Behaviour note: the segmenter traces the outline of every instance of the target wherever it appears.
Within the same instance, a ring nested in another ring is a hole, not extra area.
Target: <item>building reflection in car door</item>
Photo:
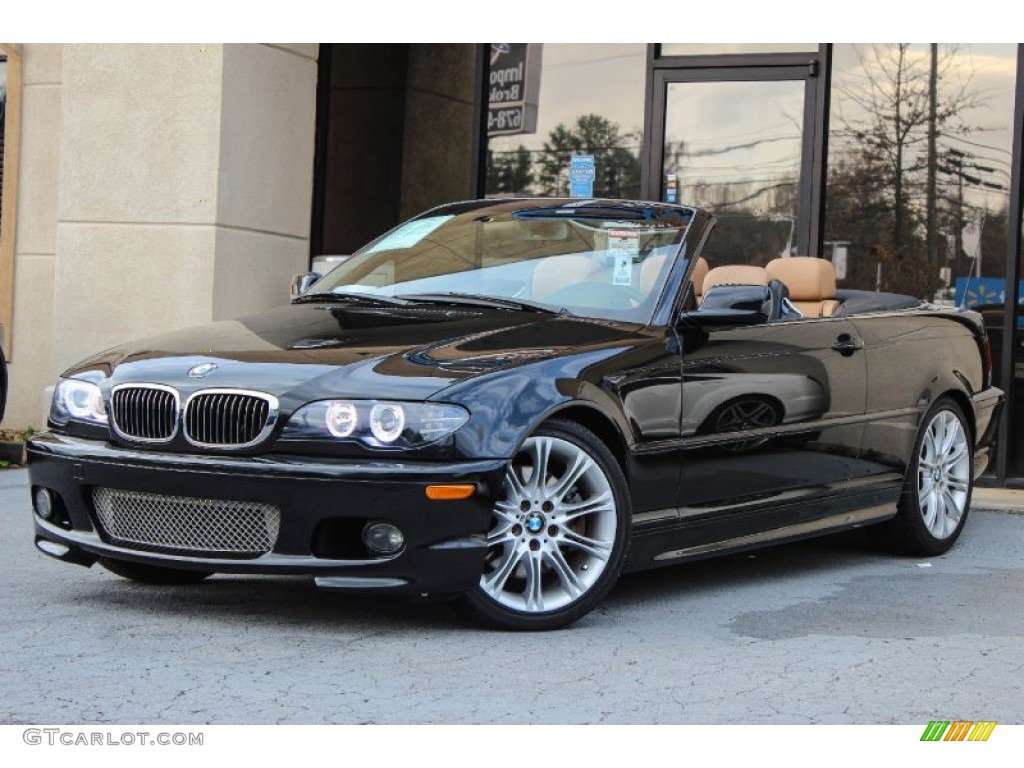
[[[825,506],[812,503],[843,491],[851,478],[861,444],[865,403],[866,371],[863,354],[844,355],[831,348],[839,337],[856,332],[850,322],[839,317],[728,328],[683,331],[682,459],[679,517],[684,520],[777,506],[778,525],[790,524],[828,513]],[[749,522],[750,531],[776,526],[763,517]],[[728,533],[743,536],[745,526],[737,520],[739,528]]]

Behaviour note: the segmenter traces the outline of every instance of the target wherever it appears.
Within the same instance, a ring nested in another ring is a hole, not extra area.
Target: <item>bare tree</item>
[[[486,185],[487,194],[524,194],[530,189],[534,182],[531,152],[521,143],[515,150],[497,151],[491,151],[487,170]]]
[[[934,215],[935,200],[926,200],[925,210],[909,191],[923,185],[927,195],[935,195],[934,184],[920,178],[937,163],[937,139],[942,136],[966,135],[974,129],[964,122],[964,112],[983,104],[985,99],[970,87],[974,72],[963,67],[964,57],[957,58],[957,46],[938,45],[933,52],[912,48],[909,42],[856,49],[860,64],[860,78],[841,85],[839,91],[849,106],[838,118],[842,133],[853,142],[860,161],[879,175],[893,214],[887,220],[890,235],[878,241],[888,249],[894,267],[893,274],[913,275],[918,270],[925,270],[928,277],[925,283],[937,283],[936,269],[928,267],[927,251],[921,229],[936,226]],[[899,290],[901,286],[887,283],[890,289]],[[919,291],[923,286],[920,280],[914,280]]]
[[[970,129],[960,119],[965,110],[982,105],[982,100],[969,89],[973,72],[953,74],[953,66],[957,52],[956,46],[944,46],[937,52],[935,80],[936,98],[933,118],[930,82],[930,55],[912,50],[909,42],[890,45],[872,45],[868,51],[857,49],[864,79],[857,87],[845,87],[843,95],[859,107],[859,113],[844,119],[844,126],[863,148],[887,166],[893,191],[894,228],[892,242],[894,253],[899,253],[907,235],[908,177],[927,168],[927,160],[918,149],[929,140],[929,125],[933,120],[935,135],[969,133]]]

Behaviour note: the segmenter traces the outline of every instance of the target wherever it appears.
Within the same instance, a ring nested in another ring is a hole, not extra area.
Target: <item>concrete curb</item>
[[[972,510],[996,511],[1017,514],[1024,514],[1024,491],[1011,489],[993,488],[974,488],[971,506]]]

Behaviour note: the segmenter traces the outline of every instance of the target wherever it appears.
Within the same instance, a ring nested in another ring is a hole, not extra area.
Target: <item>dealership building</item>
[[[1024,142],[1024,47],[1017,44],[388,44],[62,45],[0,43],[0,321],[10,374],[5,428],[41,427],[50,388],[59,372],[76,360],[131,339],[264,309],[288,301],[291,276],[355,250],[402,220],[443,202],[482,196],[569,196],[643,198],[700,205],[720,217],[707,254],[713,263],[763,263],[781,255],[816,255],[833,262],[839,287],[908,293],[932,301],[980,308],[990,335],[996,384],[1008,393],[987,483],[1024,487],[1024,322],[1021,237]]]

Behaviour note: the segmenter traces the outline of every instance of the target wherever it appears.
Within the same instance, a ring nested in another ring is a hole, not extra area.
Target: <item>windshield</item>
[[[692,217],[692,210],[658,205],[564,201],[556,204],[537,200],[455,205],[433,210],[400,226],[368,245],[316,283],[306,296],[327,294],[393,297],[414,302],[469,301],[475,299],[502,299],[505,307],[563,310],[579,316],[648,323]]]

